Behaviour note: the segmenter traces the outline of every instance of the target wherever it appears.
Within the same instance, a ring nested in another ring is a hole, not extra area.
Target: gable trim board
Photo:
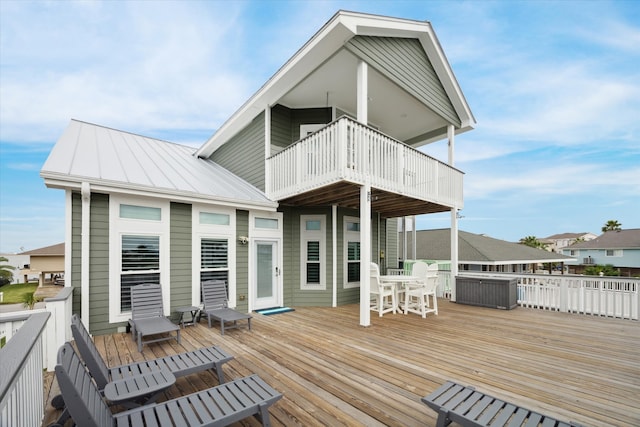
[[[418,21],[343,11],[339,11],[246,102],[220,127],[195,154],[206,159],[255,118],[256,114],[277,103],[283,96],[344,46],[347,41],[358,35],[365,36],[411,38],[419,40],[454,109],[457,113],[459,125],[456,130],[457,134],[472,129],[475,125],[475,120],[430,23]]]

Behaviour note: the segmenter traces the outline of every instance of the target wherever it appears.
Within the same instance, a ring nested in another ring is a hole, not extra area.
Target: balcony
[[[453,208],[461,209],[463,205],[463,176],[462,172],[376,130],[346,117],[342,117],[303,139],[267,159],[267,173],[266,192],[268,197],[285,205],[304,206],[336,205],[358,209],[360,186],[370,183],[372,190],[371,196],[372,210],[386,218],[448,211]]]

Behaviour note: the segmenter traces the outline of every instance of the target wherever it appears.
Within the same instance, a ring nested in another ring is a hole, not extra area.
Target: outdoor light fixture
[[[249,239],[247,236],[239,236],[238,239],[241,244],[246,245],[248,243]]]

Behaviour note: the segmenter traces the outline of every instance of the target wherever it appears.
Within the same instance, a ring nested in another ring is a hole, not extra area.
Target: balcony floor
[[[440,300],[440,315],[423,319],[416,315],[385,314],[381,319],[372,311],[370,328],[358,327],[359,309],[354,305],[332,308],[298,308],[293,312],[270,316],[254,315],[253,330],[230,330],[222,337],[218,327],[208,329],[205,321],[185,329],[180,347],[174,340],[146,345],[140,354],[129,335],[117,334],[95,337],[98,347],[110,366],[147,358],[152,358],[214,344],[221,346],[236,357],[223,368],[227,379],[256,373],[285,396],[270,409],[273,425],[367,425],[422,426],[435,424],[436,414],[419,401],[421,397],[428,394],[448,379],[475,386],[479,390],[566,421],[572,420],[587,426],[640,426],[640,326],[638,322],[520,308],[507,311],[460,305]],[[165,396],[170,398],[218,384],[216,378],[208,372],[179,379]],[[47,373],[46,402],[58,387]],[[47,404],[44,427],[54,420],[55,412]],[[241,425],[259,425],[254,419],[246,419]]]

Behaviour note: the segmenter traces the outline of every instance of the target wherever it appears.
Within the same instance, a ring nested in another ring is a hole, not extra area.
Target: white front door
[[[255,268],[253,269],[255,276],[252,281],[254,288],[252,293],[253,297],[253,302],[252,306],[253,310],[275,307],[280,305],[279,285],[281,276],[281,272],[278,261],[278,242],[274,240],[255,240],[253,249],[254,251]]]

